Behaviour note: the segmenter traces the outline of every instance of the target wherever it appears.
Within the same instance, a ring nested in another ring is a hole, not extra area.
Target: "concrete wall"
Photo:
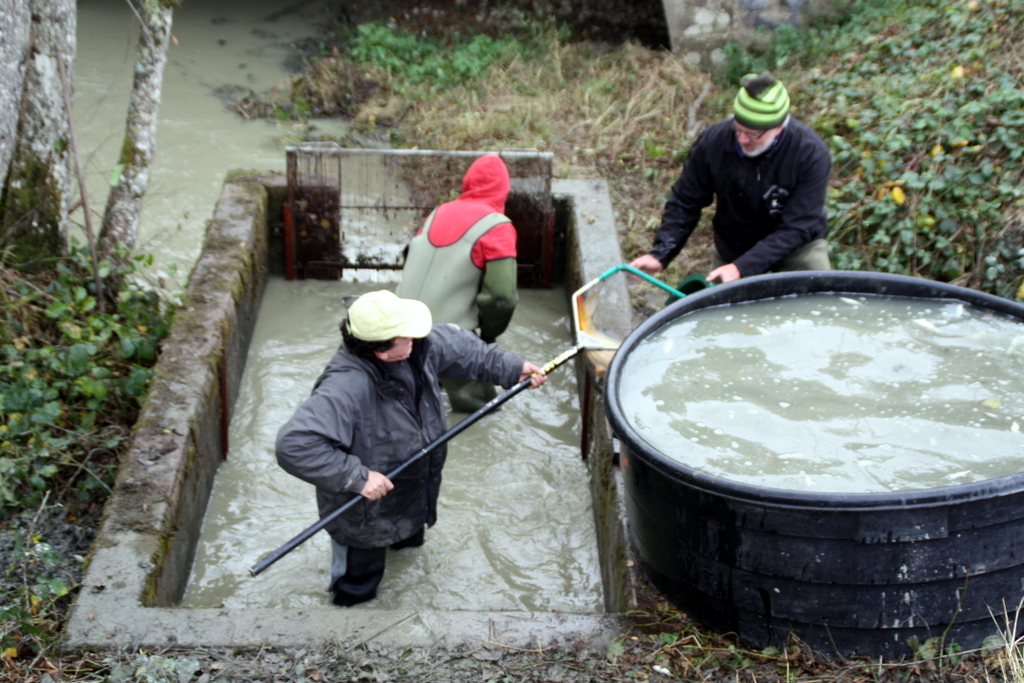
[[[613,612],[625,611],[635,604],[634,578],[630,567],[625,517],[613,435],[605,417],[603,394],[603,372],[607,365],[607,352],[586,352],[576,366],[583,423],[581,453],[588,466],[605,595],[606,610]],[[578,181],[556,180],[551,187],[558,218],[567,228],[567,289],[574,292],[594,281],[610,269],[624,262],[615,229],[609,230],[604,226],[614,226],[614,215],[605,181]],[[595,286],[601,288],[602,305],[599,311],[598,327],[624,339],[631,327],[631,309],[624,281],[621,277],[604,281]]]
[[[631,618],[618,613],[634,605],[618,472],[613,459],[613,442],[601,407],[599,362],[577,355],[588,437],[582,449],[589,466],[608,614],[452,612],[344,610],[325,605],[324,609],[185,609],[173,607],[184,592],[213,479],[227,449],[226,428],[239,385],[268,270],[268,236],[286,191],[283,175],[235,171],[225,183],[182,306],[165,342],[153,381],[89,559],[88,566],[65,631],[64,647],[297,646],[327,641],[355,644],[371,641],[394,646],[428,646],[439,641],[517,647],[605,647],[629,628]],[[605,184],[591,181],[554,181],[552,191],[567,232],[567,272],[573,289],[622,261]],[[624,318],[607,322],[628,329],[628,300],[622,280],[608,283],[602,295]]]

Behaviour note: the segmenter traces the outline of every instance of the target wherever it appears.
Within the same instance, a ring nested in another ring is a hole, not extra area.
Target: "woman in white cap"
[[[733,115],[705,129],[692,147],[680,176],[672,188],[651,251],[629,264],[649,274],[660,272],[678,255],[697,226],[704,207],[717,203],[713,220],[714,246],[711,269],[706,280],[725,282],[770,271],[827,270],[831,268],[827,251],[825,202],[831,163],[829,150],[820,137],[806,125],[790,116],[790,100],[785,86],[767,72],[745,76],[733,104]]]
[[[279,431],[276,444],[277,463],[289,473],[316,486],[319,511],[322,518],[359,493],[366,500],[328,525],[333,547],[331,587],[334,604],[347,606],[373,599],[384,573],[386,550],[422,545],[425,527],[433,525],[446,451],[444,444],[404,470],[393,482],[385,476],[448,429],[439,383],[440,377],[487,382],[508,388],[531,376],[531,389],[541,386],[547,380],[539,367],[452,324],[434,325],[426,304],[383,290],[362,295],[349,307],[347,319],[341,324],[343,343],[315,384],[311,395]]]

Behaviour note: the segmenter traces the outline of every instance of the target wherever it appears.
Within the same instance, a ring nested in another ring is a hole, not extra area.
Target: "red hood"
[[[463,182],[462,193],[459,198],[461,200],[485,204],[498,213],[504,213],[506,201],[510,190],[510,177],[507,167],[500,157],[494,154],[488,154],[479,158],[471,164],[464,177]]]

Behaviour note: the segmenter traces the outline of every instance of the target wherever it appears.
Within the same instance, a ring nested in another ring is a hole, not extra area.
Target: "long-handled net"
[[[670,299],[681,298],[684,294],[626,263],[608,270],[573,293],[572,301],[574,333],[577,345],[588,350],[588,356],[595,366],[599,375],[603,374],[616,350],[632,329],[632,308],[626,293],[625,299],[617,298],[614,288],[600,286],[618,273],[631,274],[669,293]],[[619,291],[627,292],[623,286]]]

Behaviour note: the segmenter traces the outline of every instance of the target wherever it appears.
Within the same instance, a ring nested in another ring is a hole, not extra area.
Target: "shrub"
[[[71,491],[86,499],[106,488],[120,448],[145,393],[157,355],[157,345],[169,327],[171,317],[156,292],[133,284],[130,276],[148,260],[144,256],[121,262],[105,262],[100,267],[108,295],[107,312],[99,312],[88,253],[76,247],[68,257],[59,261],[46,278],[25,279],[9,268],[0,271],[3,287],[0,308],[4,319],[0,331],[0,496],[6,509],[36,505],[47,490],[57,486],[52,499]]]
[[[729,77],[772,68],[789,84],[798,113],[829,143],[834,160],[833,180],[827,203],[834,264],[837,268],[908,274],[974,287],[1006,297],[1015,297],[1024,271],[1024,242],[1019,235],[1024,198],[1022,178],[1024,107],[1020,64],[1011,59],[1024,36],[1020,20],[1024,0],[882,2],[860,1],[841,25],[815,27],[800,38],[782,30],[762,56],[745,55],[734,47],[729,53]]]
[[[494,39],[486,35],[476,35],[469,39],[446,46],[440,45],[434,38],[423,37],[371,23],[360,25],[350,51],[351,57],[358,63],[371,64],[389,73],[406,86],[429,85],[432,90],[441,90],[477,78],[510,47],[518,48],[518,42],[511,38]]]

